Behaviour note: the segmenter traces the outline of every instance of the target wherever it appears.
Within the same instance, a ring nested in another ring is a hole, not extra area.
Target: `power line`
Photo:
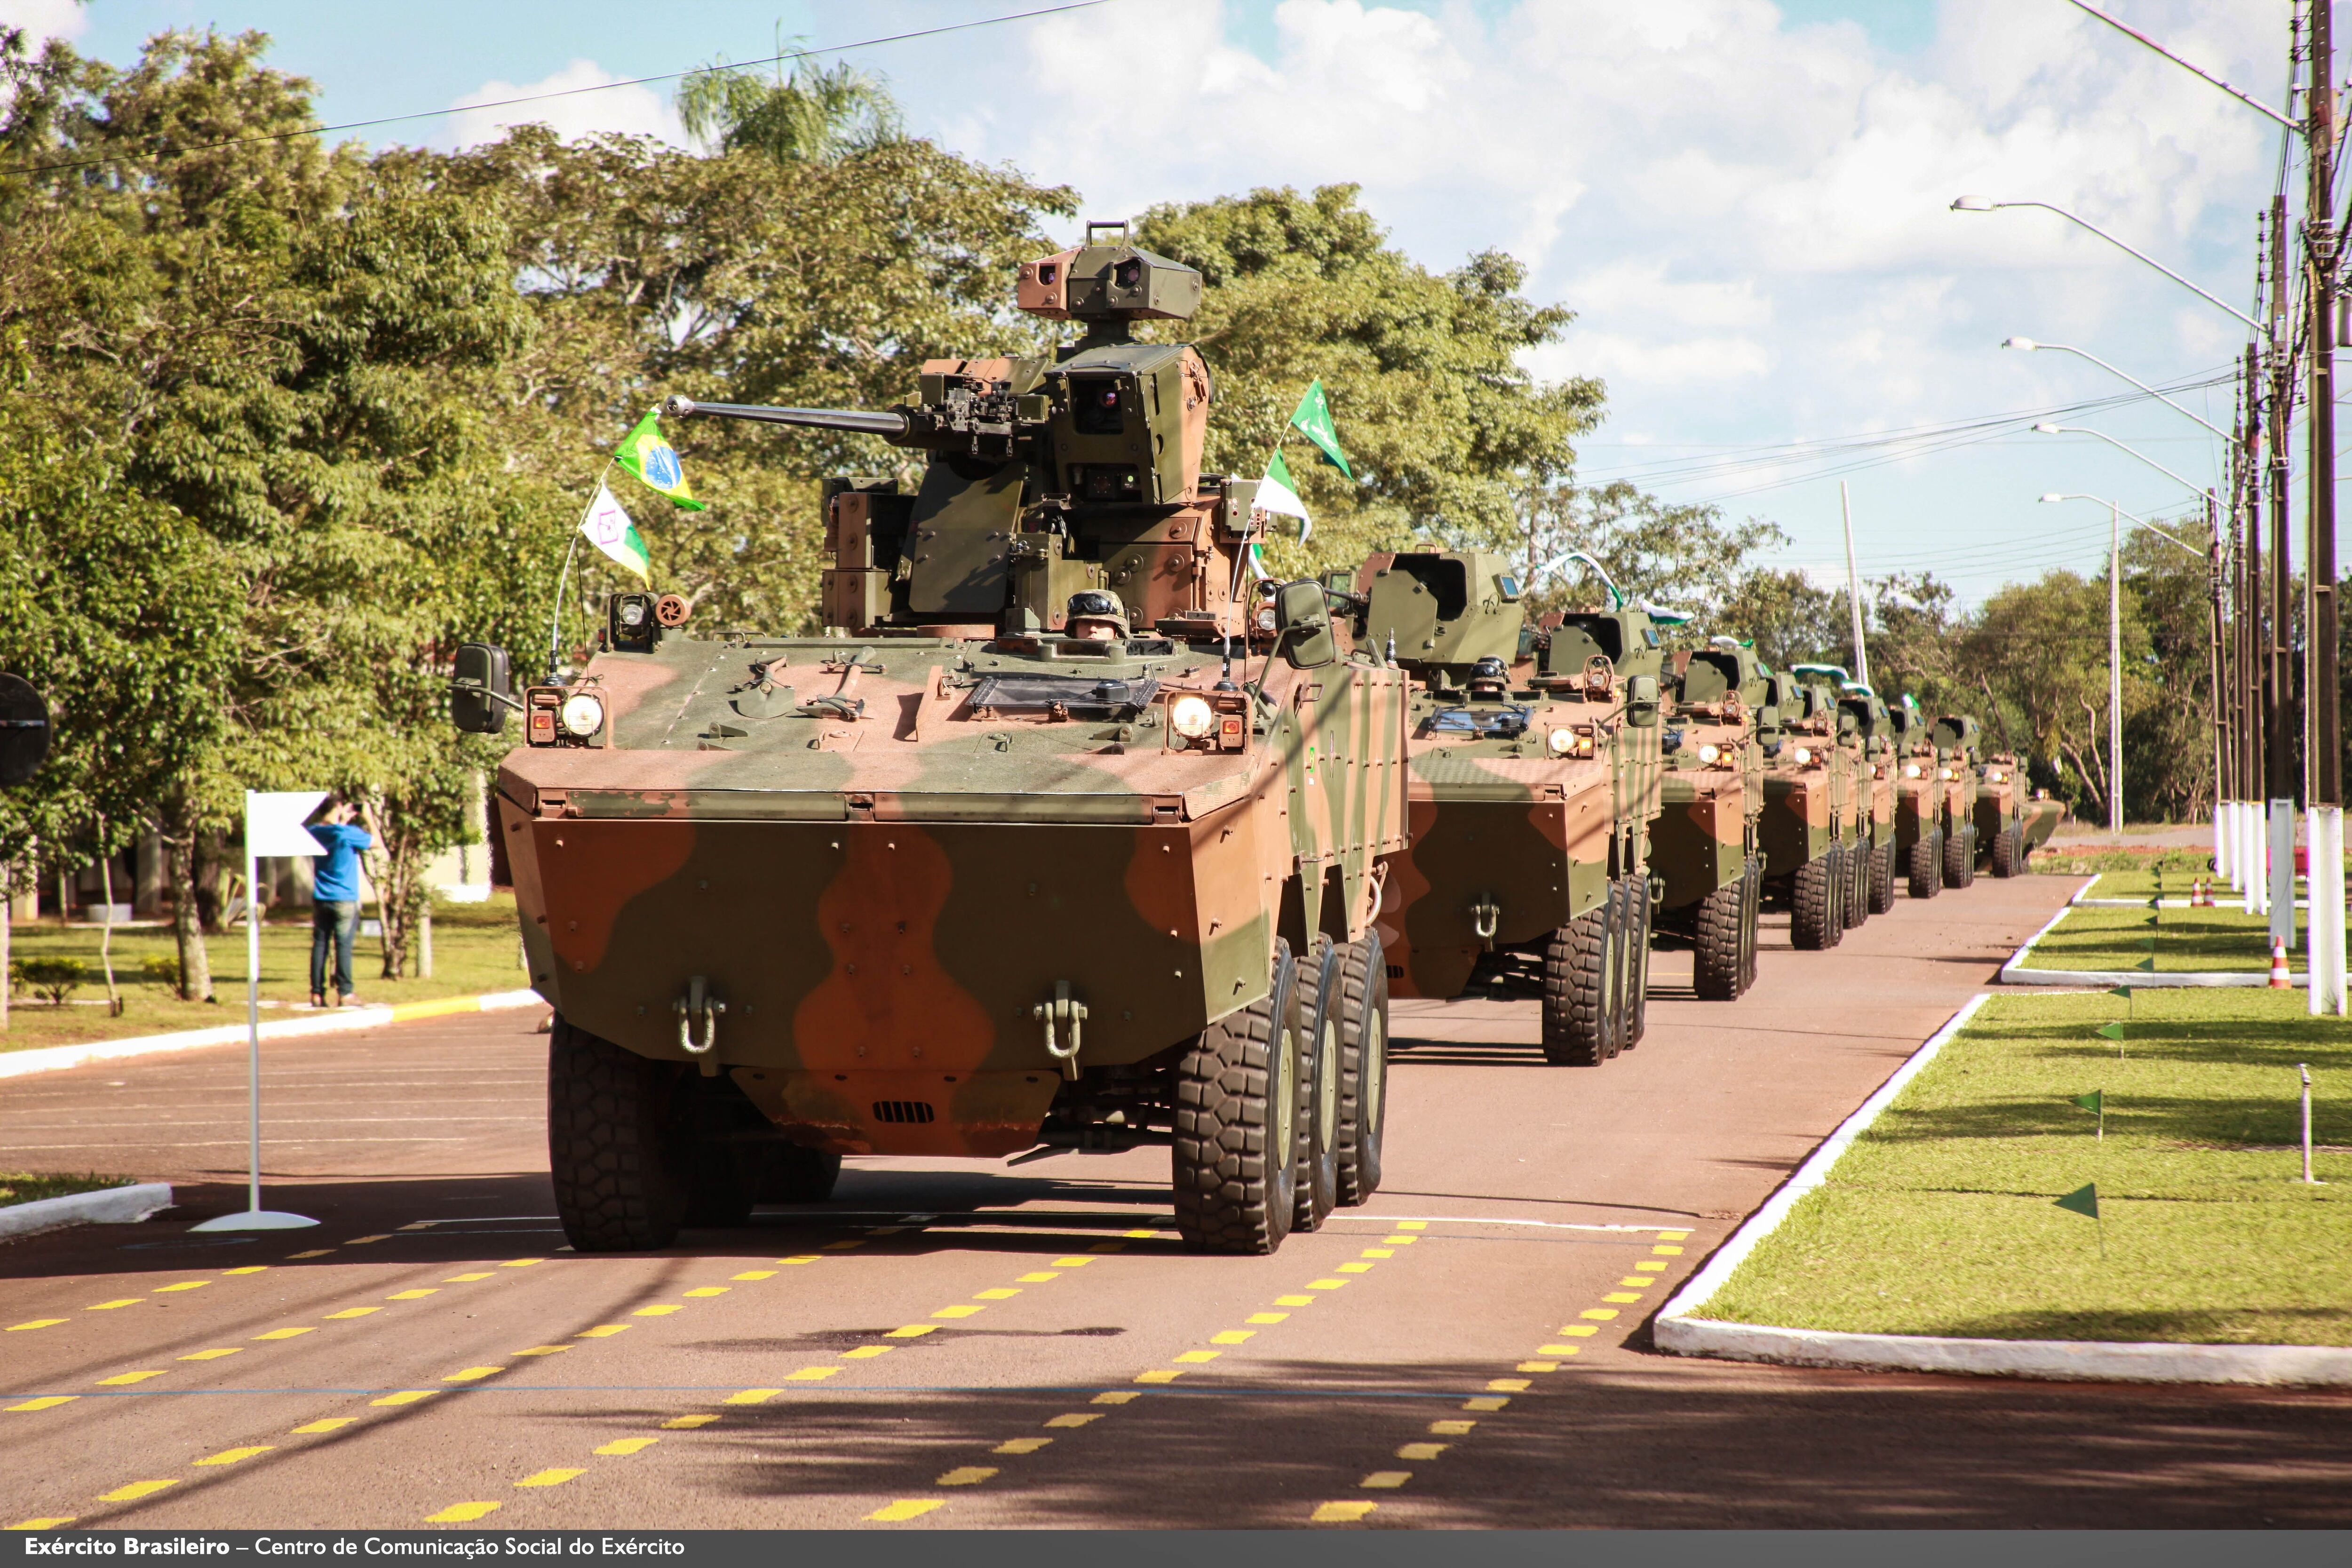
[[[1101,6],[1117,0],[1071,0],[1065,4],[1023,12],[889,35],[839,45],[789,51],[764,58],[517,97],[489,103],[459,105],[342,123],[235,138],[172,150],[168,155],[175,157],[237,146],[285,141],[306,136],[320,136],[458,113],[471,113],[656,83],[740,70],[978,29]],[[0,174],[42,174],[74,170],[137,160],[139,153],[117,153],[68,162],[0,166]]]

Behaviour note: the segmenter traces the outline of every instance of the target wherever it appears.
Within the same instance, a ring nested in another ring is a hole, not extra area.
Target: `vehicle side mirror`
[[[1641,727],[1655,726],[1660,721],[1660,701],[1659,686],[1656,678],[1647,675],[1634,675],[1628,679],[1626,689],[1627,718],[1630,723]]]
[[[1322,584],[1310,579],[1282,584],[1276,595],[1276,620],[1280,629],[1280,645],[1286,659],[1296,668],[1313,668],[1332,662],[1338,656],[1337,643],[1331,631],[1328,601]]]
[[[507,710],[522,706],[512,698],[509,658],[507,650],[484,643],[462,644],[456,653],[449,687],[452,721],[460,731],[494,735],[503,731]]]

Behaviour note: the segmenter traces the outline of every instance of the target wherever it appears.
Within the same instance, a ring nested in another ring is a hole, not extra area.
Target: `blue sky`
[[[2277,144],[2261,120],[2056,0],[1866,4],[1818,0],[1118,0],[1094,11],[858,51],[848,58],[889,78],[919,133],[1082,190],[1091,216],[1267,184],[1352,181],[1405,249],[1438,268],[1492,246],[1528,261],[1530,292],[1580,312],[1567,341],[1533,357],[1539,374],[1600,374],[1611,386],[1611,419],[1583,447],[1586,471],[1775,520],[1795,538],[1786,563],[1843,574],[1836,476],[1847,461],[1863,570],[1937,569],[1973,597],[2054,564],[2091,570],[2105,542],[2103,510],[2036,504],[2043,491],[2092,491],[2144,513],[2169,513],[2188,492],[2092,438],[2011,433],[1944,442],[1901,434],[2128,391],[2081,360],[1998,348],[2011,334],[2079,345],[2151,382],[2191,380],[2226,368],[2242,333],[2228,317],[2047,213],[1946,211],[1964,190],[2078,210],[2242,307],[2252,267],[2252,216],[2268,195]],[[769,54],[778,27],[823,45],[1028,9],[1037,0],[872,0],[856,6],[733,0],[655,9],[617,0],[417,0],[397,6],[246,0],[0,0],[0,16],[67,30],[85,51],[124,61],[158,28],[207,24],[269,32],[278,65],[314,78],[330,123]],[[2119,14],[2268,100],[2278,98],[2288,0],[2114,0]],[[2200,484],[2216,476],[2216,443],[2179,415],[2146,403],[2083,418]],[[543,111],[560,128],[676,132],[662,89],[593,93]],[[369,139],[448,142],[494,132],[483,115],[383,128]],[[1843,456],[1776,464],[1793,444],[1856,442]],[[2183,396],[2218,425],[2230,423],[2227,389]]]

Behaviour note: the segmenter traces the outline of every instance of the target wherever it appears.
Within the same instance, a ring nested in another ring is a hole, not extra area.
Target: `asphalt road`
[[[2071,879],[2032,878],[1898,904],[1826,954],[1788,952],[1784,920],[1768,924],[1759,987],[1734,1005],[1690,999],[1687,954],[1662,954],[1645,1043],[1597,1070],[1541,1066],[1532,1004],[1400,1005],[1385,1189],[1268,1259],[1198,1258],[1178,1248],[1164,1196],[1165,1153],[1064,1156],[1013,1167],[902,1160],[853,1161],[831,1205],[761,1215],[660,1255],[580,1258],[562,1250],[543,1169],[541,1052],[529,1013],[470,1016],[268,1048],[268,1202],[324,1222],[302,1232],[201,1237],[185,1222],[242,1205],[243,1053],[236,1048],[100,1065],[0,1085],[0,1162],[168,1177],[184,1188],[169,1220],[79,1229],[0,1247],[0,1522],[91,1527],[1204,1526],[2198,1526],[2352,1523],[2352,1397],[2313,1393],[2059,1385],[1741,1366],[1656,1354],[1644,1324],[1675,1285],[2074,889]]]

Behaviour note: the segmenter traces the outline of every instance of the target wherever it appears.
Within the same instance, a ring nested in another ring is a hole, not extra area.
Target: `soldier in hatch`
[[[1075,639],[1122,643],[1130,634],[1124,605],[1116,594],[1103,589],[1089,589],[1072,595],[1067,603],[1066,634]]]

